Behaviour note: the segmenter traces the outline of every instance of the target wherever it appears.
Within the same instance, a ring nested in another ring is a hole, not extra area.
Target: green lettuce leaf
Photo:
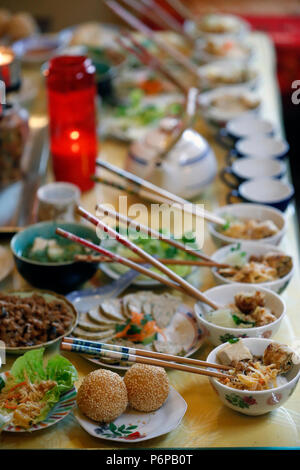
[[[33,383],[39,380],[46,380],[46,373],[44,368],[43,361],[44,348],[34,349],[36,350],[29,351],[15,361],[11,369],[11,374],[16,378],[18,382],[25,380],[24,371],[26,371],[27,378]]]
[[[75,368],[70,361],[61,355],[57,354],[50,359],[49,360],[46,367],[46,373],[47,379],[53,380],[57,382],[58,388],[60,394],[72,388],[73,384],[78,378],[77,372]]]

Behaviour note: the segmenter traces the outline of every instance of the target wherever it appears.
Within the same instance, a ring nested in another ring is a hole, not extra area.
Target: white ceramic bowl
[[[246,260],[252,255],[260,256],[264,255],[269,252],[273,252],[277,253],[284,254],[282,250],[277,247],[261,243],[243,242],[240,246],[240,251],[246,252]],[[244,285],[250,285],[257,286],[257,288],[266,288],[271,290],[278,294],[280,294],[285,290],[289,283],[294,273],[294,266],[290,272],[283,277],[275,280],[261,283],[257,283],[253,284],[241,283]],[[233,244],[222,247],[213,254],[212,259],[220,263],[225,262],[226,258],[231,253],[232,248],[236,248],[236,244]],[[223,276],[218,272],[217,268],[213,268],[212,271],[217,284],[235,284],[235,282]]]
[[[235,150],[240,157],[244,157],[265,158],[270,158],[283,159],[287,154],[289,150],[289,145],[287,141],[281,138],[277,137],[269,136],[258,134],[259,135],[254,135],[241,139],[237,142],[235,146]]]
[[[280,180],[267,177],[261,177],[253,179],[244,182],[227,194],[226,199],[228,204],[234,203],[236,199],[251,203],[256,203],[271,206],[283,212],[287,209],[294,196],[295,191],[293,185],[287,182]]]
[[[263,135],[272,136],[274,133],[274,125],[269,121],[258,117],[252,114],[245,114],[241,116],[233,119],[227,123],[226,128],[227,133],[234,139],[237,140],[243,138],[248,138],[252,136],[256,138],[259,135]]]
[[[242,203],[240,204],[230,204],[219,208],[214,211],[214,214],[223,217],[226,215],[234,216],[241,220],[252,219],[260,221],[272,220],[279,230],[274,236],[264,238],[260,240],[255,240],[256,243],[261,243],[274,245],[278,245],[282,239],[286,231],[286,221],[283,213],[278,209],[260,204],[246,203]],[[217,246],[221,246],[231,244],[237,242],[245,242],[246,240],[232,238],[224,235],[216,229],[218,228],[215,224],[209,223],[209,231],[213,240]]]
[[[215,125],[220,126],[224,126],[230,120],[238,116],[241,116],[245,113],[251,113],[255,114],[258,113],[261,105],[261,98],[259,94],[244,87],[238,86],[227,86],[225,87],[220,87],[200,94],[198,100],[202,112],[205,119]],[[230,96],[233,98],[238,97],[243,97],[257,105],[251,109],[247,108],[239,109],[232,107],[231,109],[226,106],[226,108],[222,108],[214,104],[214,99]]]
[[[200,80],[200,86],[203,91],[223,87],[233,86],[246,87],[250,89],[254,89],[257,87],[259,80],[259,74],[257,70],[245,64],[232,61],[218,61],[198,67],[198,73]],[[218,77],[220,76],[227,77],[227,80],[233,79],[235,74],[239,74],[241,72],[246,73],[246,77],[243,81],[238,83],[230,82],[226,83],[217,81],[213,79],[214,75]]]
[[[235,338],[252,338],[261,337],[268,338],[273,337],[279,328],[286,311],[285,303],[280,296],[268,289],[247,284],[237,283],[213,287],[205,291],[205,295],[211,300],[217,304],[227,306],[233,303],[235,295],[241,293],[254,293],[258,291],[264,293],[265,299],[266,307],[270,309],[277,319],[273,322],[264,326],[249,328],[231,328],[219,326],[209,322],[206,318],[206,313],[211,311],[211,307],[199,302],[195,306],[195,311],[200,327],[208,336],[209,342],[216,346],[226,342],[230,339]]]
[[[212,14],[204,15],[196,22],[187,19],[184,23],[184,28],[187,33],[191,34],[194,38],[201,37],[236,37],[240,38],[250,31],[250,26],[248,22],[241,18],[235,15],[230,14],[218,13],[214,13]],[[225,21],[227,25],[227,29],[223,32],[217,33],[208,32],[201,27],[202,23],[208,16],[213,16],[221,21]]]
[[[281,386],[264,391],[255,391],[237,390],[222,384],[215,378],[211,378],[210,382],[223,404],[234,410],[244,414],[253,416],[262,415],[271,411],[283,405],[288,399],[294,391],[299,380],[300,376],[300,364],[294,364],[290,370],[286,375],[288,382]],[[262,356],[265,349],[273,341],[269,339],[259,338],[250,338],[242,340],[249,349],[253,355]],[[213,363],[218,363],[216,356],[218,352],[223,346],[223,344],[213,350],[207,357],[207,361]]]

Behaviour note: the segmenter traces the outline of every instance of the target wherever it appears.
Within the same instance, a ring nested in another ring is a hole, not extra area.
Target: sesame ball
[[[77,403],[81,412],[91,419],[100,422],[109,422],[114,420],[124,412],[128,404],[127,392],[126,387],[122,379],[119,375],[108,370],[98,369],[88,374],[84,379],[78,391],[77,398]]]
[[[124,380],[127,390],[129,403],[131,407],[139,411],[149,412],[154,411],[161,407],[167,398],[169,393],[169,382],[167,374],[163,368],[144,364],[135,364],[125,373]]]

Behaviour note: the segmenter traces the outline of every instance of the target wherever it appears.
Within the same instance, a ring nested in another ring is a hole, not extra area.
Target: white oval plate
[[[184,357],[189,357],[197,351],[203,343],[205,338],[203,331],[199,327],[195,313],[193,309],[183,304],[179,306],[178,312],[173,316],[180,314],[185,315],[187,323],[187,328],[189,324],[192,326],[190,338],[190,343],[187,348],[187,352]],[[129,369],[131,364],[118,361],[114,361],[113,363],[110,363],[102,361],[97,357],[93,357],[86,355],[83,356],[91,362],[98,365],[98,366],[105,367],[110,369],[127,370]]]
[[[115,421],[105,424],[96,422],[86,417],[76,408],[74,412],[75,417],[84,430],[94,437],[125,443],[129,441],[135,442],[139,442],[154,438],[167,433],[177,428],[186,412],[187,404],[180,394],[171,386],[169,395],[166,401],[161,408],[154,412],[148,413],[138,412],[129,408],[119,417]]]

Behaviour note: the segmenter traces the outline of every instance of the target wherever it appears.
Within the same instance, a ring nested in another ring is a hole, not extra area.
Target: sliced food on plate
[[[199,347],[202,334],[198,327],[194,316],[182,302],[179,297],[166,293],[158,295],[148,291],[140,291],[137,293],[127,294],[123,298],[111,299],[106,300],[87,312],[80,315],[78,325],[73,332],[74,337],[112,344],[136,347],[141,349],[146,348],[151,350],[179,355],[189,355]],[[101,362],[113,364],[117,362],[107,358],[101,358]],[[99,359],[94,360],[99,364]]]

